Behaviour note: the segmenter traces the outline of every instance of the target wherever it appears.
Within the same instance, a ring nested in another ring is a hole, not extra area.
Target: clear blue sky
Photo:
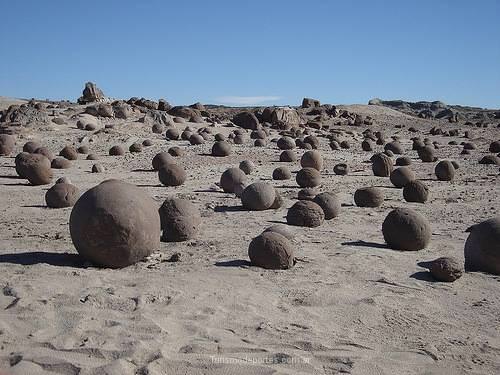
[[[0,58],[0,96],[28,97],[77,100],[86,81],[95,81],[107,95],[117,98],[142,96],[154,99],[165,98],[173,104],[220,103],[298,104],[304,96],[317,98],[326,103],[366,103],[370,98],[418,100],[440,100],[452,104],[466,104],[500,109],[500,0],[348,1],[272,1],[208,1],[92,1],[5,1],[1,5],[0,38],[2,52]]]

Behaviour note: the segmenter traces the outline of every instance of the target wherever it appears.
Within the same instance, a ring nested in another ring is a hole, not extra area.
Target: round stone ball
[[[152,166],[155,171],[157,171],[164,165],[175,163],[175,161],[173,157],[167,152],[160,152],[155,155],[152,160]]]
[[[394,169],[391,173],[390,176],[390,180],[393,185],[397,188],[402,188],[408,184],[410,182],[416,179],[415,173],[408,167],[405,166]]]
[[[186,181],[187,177],[186,171],[179,165],[174,163],[169,163],[171,164],[166,164],[162,165],[158,172],[158,176],[161,183],[166,186],[180,186]]]
[[[384,200],[384,195],[382,190],[378,188],[374,187],[366,187],[355,190],[354,198],[355,204],[359,207],[378,207],[382,205]]]
[[[42,147],[42,145],[35,141],[27,141],[23,146],[23,152],[32,153],[34,153],[38,148]]]
[[[267,183],[263,182],[256,182],[247,186],[243,191],[241,195],[241,199],[242,205],[245,209],[256,211],[266,210],[271,208],[275,204],[276,196],[277,196],[275,188],[271,185]]]
[[[466,230],[469,234],[465,244],[464,252],[465,260],[465,271],[477,271],[489,273],[495,275],[500,275],[500,215],[484,221],[478,224],[473,225]]]
[[[55,183],[56,184],[64,183],[65,184],[71,184],[71,182],[69,178],[65,176],[58,178]]]
[[[94,164],[91,169],[91,172],[94,173],[103,173],[104,171],[104,167],[102,165],[98,164]]]
[[[53,175],[51,167],[51,163],[48,158],[41,154],[27,154],[28,156],[23,155],[19,160],[19,164],[16,168],[21,172],[20,176],[27,179],[32,185],[44,185],[49,184],[52,180]]]
[[[280,157],[280,162],[296,162],[297,160],[297,155],[291,150],[285,150],[281,152]]]
[[[411,251],[415,251],[423,249],[427,246],[430,241],[431,235],[431,228],[427,219],[419,213],[407,208],[397,208],[390,212],[385,219],[382,225],[382,232],[387,245],[391,248],[399,250]]]
[[[329,145],[332,151],[333,150],[339,150],[340,148],[340,146],[338,142],[334,140],[330,141]]]
[[[86,145],[82,145],[77,148],[77,152],[81,154],[88,154],[89,152],[89,147]]]
[[[373,144],[371,140],[367,139],[366,139],[362,141],[361,146],[363,151],[373,151]]]
[[[288,210],[286,218],[288,224],[291,225],[309,227],[315,227],[319,226],[323,223],[325,219],[325,215],[323,210],[318,204],[308,200],[299,200]]]
[[[125,154],[125,151],[122,146],[118,145],[114,145],[116,146],[112,146],[109,150],[109,155],[112,156],[121,156]]]
[[[254,238],[250,243],[248,251],[249,258],[252,265],[268,269],[287,269],[292,268],[295,262],[293,248],[291,242],[286,237],[281,234],[276,232],[268,231]]]
[[[86,160],[98,160],[99,158],[97,154],[91,153],[87,155]]]
[[[288,136],[284,136],[280,138],[279,138],[277,142],[277,145],[280,150],[291,150],[295,148],[296,146],[294,139]]]
[[[133,153],[137,153],[142,152],[143,148],[141,143],[136,142],[136,143],[131,144],[129,147],[129,152]]]
[[[40,154],[41,154],[48,158],[51,162],[54,158],[54,154],[46,147],[41,147],[34,151],[36,152],[33,153]]]
[[[205,139],[199,134],[193,134],[189,137],[189,141],[191,145],[200,145],[205,143]]]
[[[189,141],[191,136],[194,134],[192,132],[188,130],[184,130],[181,134],[181,139],[183,140],[187,140]]]
[[[290,171],[287,167],[277,167],[273,172],[272,174],[272,178],[275,180],[288,180],[292,178],[292,175]]]
[[[179,242],[188,240],[194,238],[201,222],[201,216],[197,207],[192,203],[186,199],[172,198],[167,198],[163,203],[159,210],[160,221],[162,232],[162,241],[169,242]]]
[[[77,187],[71,184],[67,183],[59,183],[55,182],[57,183],[47,191],[45,195],[45,200],[48,207],[53,208],[62,208],[69,207],[73,206],[76,202],[79,196],[79,191]]]
[[[133,185],[117,180],[107,180],[85,192],[78,200],[72,210],[69,223],[71,238],[76,249],[81,256],[91,262],[104,267],[117,268],[128,266],[141,260],[160,247],[160,218],[154,201],[141,189]]]
[[[340,148],[343,149],[350,149],[350,143],[346,140],[344,140],[340,142]]]
[[[263,233],[270,232],[278,233],[280,234],[289,240],[292,241],[294,240],[294,233],[290,230],[288,225],[280,224],[276,224],[266,228],[263,232]]]
[[[244,160],[239,163],[239,169],[240,169],[247,175],[251,174],[255,169],[255,166],[253,162],[249,160]]]
[[[155,134],[159,134],[164,133],[162,132],[166,130],[165,129],[164,125],[158,123],[154,123],[152,127],[152,132]]]
[[[489,147],[489,151],[493,153],[499,153],[500,151],[500,140],[499,140],[492,142]]]
[[[312,149],[318,149],[320,145],[319,139],[315,136],[314,135],[310,135],[304,138],[304,143],[310,145]]]
[[[27,163],[31,160],[30,153],[26,152],[22,152],[18,154],[17,154],[15,158],[15,165],[16,173],[17,173],[19,177],[24,178],[26,177],[25,172],[25,167]]]
[[[217,133],[216,135],[215,133],[215,140],[218,141],[225,141],[227,140],[225,135],[221,133]]]
[[[323,192],[318,194],[314,197],[313,202],[319,205],[323,209],[325,220],[330,220],[338,216],[340,212],[341,206],[340,202],[338,198],[335,193],[331,192]]]
[[[408,166],[412,164],[412,159],[406,156],[402,156],[397,158],[395,164],[397,166]]]
[[[312,201],[318,193],[318,190],[315,188],[305,188],[298,191],[297,198],[299,200],[310,200]]]
[[[0,134],[0,155],[4,155],[5,156],[9,155],[14,151],[15,145],[15,137],[11,135],[7,134]]]
[[[177,128],[173,127],[168,127],[170,128],[167,128],[165,136],[167,140],[178,140],[180,137],[180,132]]]
[[[240,184],[246,184],[247,179],[246,175],[242,169],[238,168],[230,168],[222,173],[220,180],[220,185],[224,192],[229,193],[235,193],[235,185]]]
[[[53,159],[51,163],[51,168],[56,169],[67,169],[71,167],[71,161],[62,157],[57,157]]]
[[[382,153],[378,153],[371,156],[372,166],[372,170],[375,176],[384,177],[389,177],[393,169],[392,160],[386,155]]]
[[[236,144],[244,144],[245,140],[245,138],[243,134],[240,134],[236,135],[233,139],[233,143]]]
[[[423,146],[425,147],[421,147],[417,150],[419,158],[420,158],[422,162],[432,162],[436,160],[435,156],[434,155],[434,148],[430,146]]]
[[[500,165],[500,159],[498,156],[491,154],[490,155],[486,155],[482,157],[479,161],[479,164],[496,165]]]
[[[151,146],[153,145],[153,141],[150,139],[145,139],[144,141],[143,139],[142,146],[147,147]]]
[[[446,160],[443,160],[438,163],[435,168],[435,173],[438,180],[443,181],[451,181],[454,179],[455,173],[455,169],[453,165],[450,161]]]
[[[408,202],[425,203],[428,199],[429,191],[427,186],[423,182],[418,180],[415,180],[408,183],[403,189],[403,195],[404,199]]]
[[[457,259],[449,257],[441,257],[430,262],[429,266],[429,270],[434,279],[438,281],[447,282],[453,282],[462,276],[463,272],[463,266]]]
[[[314,168],[318,170],[319,171],[321,171],[323,167],[323,158],[320,152],[316,150],[309,150],[311,151],[306,151],[302,156],[300,162],[302,168]]]
[[[60,151],[59,155],[69,160],[77,160],[78,158],[78,153],[74,147],[70,146],[66,146]]]
[[[320,185],[321,183],[321,176],[318,170],[314,168],[303,168],[297,173],[296,177],[296,181],[299,186],[303,188],[308,187],[315,187]]]
[[[334,166],[333,170],[336,175],[347,175],[349,172],[349,168],[347,164],[345,163],[339,163]]]
[[[218,141],[213,144],[212,149],[212,156],[221,157],[230,156],[231,152],[232,151],[231,146],[228,142],[224,141]]]
[[[169,148],[168,153],[172,156],[176,157],[180,157],[184,155],[185,153],[183,149],[177,146],[172,146],[174,147]]]
[[[256,139],[254,142],[254,146],[257,147],[264,147],[268,144],[267,143],[265,139]]]
[[[385,152],[386,151],[390,151],[394,154],[403,154],[404,152],[404,150],[402,146],[399,142],[395,141],[387,143],[384,147]]]

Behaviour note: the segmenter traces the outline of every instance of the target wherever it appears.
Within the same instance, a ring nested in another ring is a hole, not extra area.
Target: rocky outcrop
[[[83,91],[82,95],[78,100],[78,104],[83,104],[106,101],[106,99],[102,91],[98,88],[96,84],[91,82],[87,82]]]

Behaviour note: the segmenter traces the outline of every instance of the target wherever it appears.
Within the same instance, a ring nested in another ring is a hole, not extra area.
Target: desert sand
[[[136,109],[128,119],[102,118],[101,124],[115,124],[113,129],[90,132],[78,129],[72,115],[84,111],[85,105],[71,104],[71,112],[64,108],[46,109],[49,118],[63,116],[65,124],[48,123],[26,127],[16,134],[16,150],[9,156],[0,157],[1,226],[0,231],[0,353],[2,374],[361,374],[500,374],[500,277],[477,272],[465,274],[454,283],[435,282],[421,263],[443,256],[454,256],[462,262],[467,227],[500,214],[499,166],[478,164],[492,140],[500,139],[499,120],[484,129],[437,119],[424,119],[383,106],[347,105],[336,108],[373,118],[373,126],[331,125],[351,143],[351,148],[332,151],[326,138],[320,138],[320,149],[325,160],[320,191],[335,191],[342,203],[341,215],[316,228],[292,227],[297,264],[289,270],[276,271],[250,266],[248,259],[248,243],[270,225],[284,223],[287,209],[295,202],[299,188],[294,180],[272,181],[272,170],[284,164],[295,174],[300,168],[300,163],[280,163],[277,145],[269,141],[266,147],[254,147],[248,133],[245,145],[233,145],[233,154],[222,158],[209,156],[213,140],[194,147],[184,140],[166,141],[164,135],[151,133],[151,124],[136,122],[143,114]],[[81,154],[69,169],[54,170],[54,181],[64,175],[83,192],[105,180],[113,177],[139,186],[160,205],[167,196],[187,198],[200,209],[203,220],[196,238],[185,242],[165,243],[144,261],[122,269],[100,269],[77,256],[67,227],[71,208],[48,209],[43,196],[51,185],[33,186],[15,174],[14,158],[27,140],[36,140],[56,154],[67,144],[87,144],[105,170],[101,173],[89,173],[94,163]],[[430,187],[430,199],[424,204],[404,202],[401,190],[393,187],[388,178],[373,177],[369,157],[384,146],[377,146],[373,152],[363,152],[360,146],[364,129],[383,130],[387,137],[399,135],[416,175]],[[240,199],[218,188],[221,172],[247,158],[258,166],[248,181],[264,180],[276,187],[284,199],[283,208],[258,212],[242,210]],[[395,251],[385,246],[380,226],[388,212],[395,207],[409,207],[427,217],[433,229],[429,247],[419,251]],[[189,174],[182,187],[163,187],[151,167],[152,156],[175,145],[185,149],[185,156],[176,158]],[[461,163],[453,182],[436,181],[433,163],[421,163],[409,140],[416,135],[441,142],[436,156]],[[353,191],[364,186],[380,186],[386,195],[382,207],[362,208],[354,206]],[[108,156],[108,149],[115,144],[129,145],[147,138],[154,142],[142,152],[118,157]],[[477,148],[468,155],[460,155],[461,145],[448,145],[449,140],[464,141],[463,132],[472,129]],[[461,129],[458,137],[428,136],[429,129]],[[224,122],[210,126],[212,133],[230,134],[235,128]],[[333,165],[345,161],[351,170],[345,177],[333,174]],[[176,124],[177,129],[206,127],[207,123]],[[175,252],[181,254],[178,262],[168,261]],[[3,109],[14,103],[2,98]],[[278,130],[272,130],[269,139],[278,137]],[[413,125],[419,133],[407,131]],[[299,157],[305,150],[294,149]]]

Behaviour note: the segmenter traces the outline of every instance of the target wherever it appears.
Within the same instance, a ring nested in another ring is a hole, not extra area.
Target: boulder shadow
[[[224,261],[217,262],[216,261],[215,266],[220,267],[247,267],[251,266],[251,263],[247,260],[240,259],[236,260]]]
[[[130,171],[132,172],[157,172],[153,169],[145,169],[137,168],[139,169],[134,169]]]
[[[411,278],[422,281],[431,282],[431,283],[438,282],[436,279],[434,279],[430,272],[426,271],[420,271],[410,275],[410,279]]]
[[[9,179],[25,179],[17,175],[3,175],[1,176],[0,177],[0,178]]]
[[[360,240],[356,241],[354,241],[342,242],[341,245],[348,246],[364,247],[368,247],[384,249],[391,249],[388,245],[384,243],[384,244],[366,241]]]
[[[48,209],[49,207],[45,205],[24,205],[20,207],[27,208],[37,208]]]
[[[85,262],[85,260],[77,254],[71,253],[54,253],[41,251],[39,252],[8,253],[0,253],[0,263],[6,263],[24,265],[49,264],[55,266],[76,267],[81,268]]]
[[[34,186],[29,183],[3,183],[5,184],[0,184],[0,185],[5,186]]]
[[[242,206],[233,206],[221,205],[223,206],[218,206],[214,208],[214,211],[217,212],[239,212],[248,211],[247,209]]]

